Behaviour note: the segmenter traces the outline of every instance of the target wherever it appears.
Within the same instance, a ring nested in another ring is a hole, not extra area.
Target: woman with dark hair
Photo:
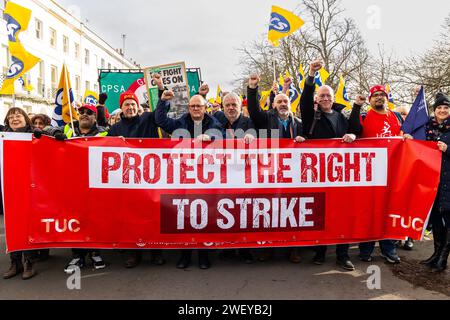
[[[36,272],[33,268],[33,264],[32,260],[35,255],[36,251],[32,250],[26,251],[10,252],[11,265],[8,271],[3,274],[3,279],[8,279],[13,277],[22,272],[22,279],[27,280],[35,276]],[[26,112],[20,108],[14,107],[9,109],[6,115],[4,122],[5,125],[4,130],[5,132],[24,133],[30,133],[33,131],[32,127],[32,123]],[[22,256],[24,260],[22,263]]]
[[[434,252],[431,257],[421,262],[431,268],[433,272],[441,272],[445,270],[447,266],[447,261],[450,250],[450,147],[450,98],[438,92],[435,103],[433,106],[435,117],[430,119],[426,127],[427,140],[432,141],[437,141],[437,146],[442,153],[441,174],[439,184],[438,193],[431,212],[430,221],[432,225],[434,245]]]
[[[37,114],[31,118],[31,121],[34,129],[38,129],[42,130],[46,127],[51,125],[51,118],[48,116],[44,114]]]

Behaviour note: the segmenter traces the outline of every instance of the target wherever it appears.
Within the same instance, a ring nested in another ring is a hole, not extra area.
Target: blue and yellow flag
[[[218,84],[216,98],[215,102],[221,104],[222,104],[222,96],[223,94],[221,89],[219,85]]]
[[[260,102],[260,106],[262,110],[267,111],[269,110],[269,100],[271,91],[262,91],[261,93]]]
[[[301,63],[298,72],[298,81],[299,93],[301,97],[302,92],[303,92],[306,79],[305,76],[302,64]]]
[[[71,122],[72,119],[77,120],[78,120],[78,115],[73,105],[74,97],[70,82],[69,75],[67,68],[64,63],[62,69],[55,101],[56,106],[55,107],[52,118],[52,126],[61,127]],[[72,118],[71,120],[71,114],[72,112]]]
[[[390,110],[394,110],[396,108],[393,97],[391,90],[391,88],[389,84],[386,84],[386,87],[385,87],[388,94],[388,106]]]
[[[351,109],[351,104],[346,88],[346,86],[344,78],[341,75],[339,86],[336,92],[335,99],[336,97],[336,101],[335,102],[344,106],[347,110]]]
[[[6,26],[8,35],[9,49],[12,61],[1,88],[0,94],[14,94],[14,81],[18,79],[40,61],[40,59],[27,52],[19,40],[19,34],[27,29],[31,15],[31,10],[28,9],[11,2],[7,2],[4,14],[4,18],[6,21]]]
[[[294,82],[292,82],[289,89],[288,95],[290,99],[291,105],[291,109],[293,113],[295,113],[299,105],[300,101],[301,94],[300,94],[295,85]],[[286,75],[287,77],[291,77],[289,72],[287,71],[286,70]]]
[[[99,97],[97,93],[93,91],[86,90],[83,99],[83,104],[90,104],[96,106],[98,105]]]
[[[274,47],[279,45],[279,40],[285,37],[290,35],[300,28],[304,24],[303,20],[291,12],[276,6],[272,6],[272,9],[269,28],[268,39]]]
[[[324,85],[325,85],[326,81],[329,77],[329,73],[323,68],[321,69],[315,73],[315,78],[314,82],[316,83],[316,90]]]

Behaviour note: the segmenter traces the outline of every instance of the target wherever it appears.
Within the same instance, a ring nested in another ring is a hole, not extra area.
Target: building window
[[[41,60],[39,63],[39,76],[37,80],[37,90],[38,94],[44,96],[45,94],[44,82],[45,76],[45,65],[44,61]]]
[[[91,82],[87,81],[85,83],[85,91],[90,91],[90,83]]]
[[[63,36],[63,49],[64,53],[68,55],[69,53],[69,38],[67,36]]]
[[[77,43],[75,43],[74,48],[74,54],[76,59],[79,59],[80,57],[80,45]]]
[[[80,86],[81,84],[80,76],[76,75],[75,78],[75,89],[77,97],[79,94],[80,96],[81,90]]]
[[[90,53],[88,49],[85,49],[85,64],[89,65],[90,63]]]
[[[0,3],[0,16],[4,16],[3,15],[6,5],[6,0],[1,0]]]
[[[40,19],[35,19],[35,24],[36,38],[42,40],[43,38],[43,26],[42,21],[38,20]]]
[[[55,94],[58,86],[58,70],[56,66],[52,65],[51,66],[51,88]]]
[[[2,45],[2,60],[6,62],[6,65],[3,65],[3,70],[2,74],[6,76],[7,72],[8,73],[11,62],[11,59],[9,50],[8,46]]]
[[[49,29],[50,33],[50,43],[51,47],[56,48],[57,44],[57,33],[55,29],[51,28]]]
[[[102,57],[101,62],[101,69],[104,69],[105,67],[105,61]]]
[[[98,84],[94,84],[94,92],[98,92]]]
[[[112,68],[111,63],[108,63],[108,69],[111,69]]]

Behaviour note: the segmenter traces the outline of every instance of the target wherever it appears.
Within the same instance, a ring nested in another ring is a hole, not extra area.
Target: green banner
[[[120,72],[106,71],[100,73],[100,92],[107,92],[108,98],[105,104],[110,112],[120,108],[119,103],[120,94],[127,91],[132,91],[137,94],[140,104],[144,103],[148,101],[148,95],[145,84],[143,72]],[[189,85],[190,97],[199,91],[200,81],[198,72],[187,71],[187,77]],[[156,105],[157,101],[157,89],[152,96],[155,100],[151,102]]]
[[[146,88],[142,72],[101,72],[99,80],[100,80],[100,92],[104,92],[109,96],[105,104],[107,106],[109,113],[119,108],[119,100],[120,96],[123,92],[131,90],[137,94],[140,103],[145,103],[148,99],[148,95],[146,92]]]

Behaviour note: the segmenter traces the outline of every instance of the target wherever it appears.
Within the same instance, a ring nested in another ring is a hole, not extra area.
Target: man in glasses
[[[166,132],[174,138],[196,139],[202,141],[210,141],[214,139],[223,139],[223,130],[221,124],[213,117],[207,114],[207,100],[201,95],[195,95],[189,100],[188,112],[177,119],[172,119],[167,116],[167,113],[170,108],[170,102],[174,97],[174,93],[168,89],[162,95],[156,109],[156,123]],[[186,249],[181,251],[181,256],[176,266],[180,269],[184,269],[188,268],[191,262],[192,250]],[[198,250],[198,261],[200,269],[210,269],[210,262],[208,256],[208,252],[205,248],[204,250]]]
[[[223,136],[223,130],[219,121],[207,113],[207,101],[202,95],[194,95],[190,100],[188,108],[188,112],[177,119],[172,119],[167,116],[167,112],[170,108],[170,102],[174,97],[174,93],[168,90],[163,93],[156,110],[155,115],[156,123],[166,132],[174,138],[186,138],[197,139],[203,141],[210,141],[214,138],[220,140]]]
[[[316,74],[323,66],[321,61],[317,60],[310,63],[309,73],[305,83],[304,90],[300,100],[301,116],[306,136],[310,139],[323,139],[342,138],[344,143],[352,143],[356,138],[356,129],[359,122],[359,115],[352,114],[348,121],[341,112],[337,111],[334,105],[335,98],[333,89],[325,85],[319,88],[315,97],[314,94],[316,86],[314,79]],[[344,269],[352,272],[355,268],[350,259],[348,252],[349,248],[349,244],[340,244],[336,246],[337,264]],[[313,262],[319,266],[324,263],[327,249],[327,246],[319,246],[314,249],[316,253]]]
[[[99,136],[103,137],[108,135],[107,129],[103,127],[98,125],[97,120],[97,109],[94,105],[86,104],[78,108],[79,120],[73,122],[74,128],[72,128],[72,124],[69,123],[63,127],[59,128],[53,128],[49,127],[43,132],[54,136],[58,140],[63,140],[77,137],[92,136]]]
[[[366,116],[359,123],[358,134],[363,138],[402,136],[401,127],[403,123],[403,118],[396,112],[391,111],[388,106],[388,94],[384,86],[380,85],[375,85],[370,90],[368,99],[371,107]],[[397,253],[395,241],[391,240],[379,240],[381,255],[388,263],[393,264],[400,263],[400,258]],[[375,242],[368,242],[359,244],[360,253],[359,256],[361,261],[366,262],[370,262],[373,260],[372,256],[375,246]],[[359,116],[360,110],[366,100],[363,96],[354,106],[352,112]],[[412,246],[412,239],[406,243]],[[405,138],[409,138],[409,135],[405,135]]]
[[[78,137],[83,137],[92,136],[103,137],[108,134],[106,128],[102,127],[97,124],[97,109],[95,105],[85,104],[78,108],[79,120],[74,122],[72,127],[71,123],[70,123],[63,127],[59,128],[51,128],[45,129],[45,133],[53,136],[58,140],[63,140]],[[72,249],[72,258],[63,270],[67,273],[70,274],[74,273],[77,268],[83,268],[86,264],[86,257],[89,257],[95,270],[106,268],[106,265],[100,254],[99,250],[93,249]]]

